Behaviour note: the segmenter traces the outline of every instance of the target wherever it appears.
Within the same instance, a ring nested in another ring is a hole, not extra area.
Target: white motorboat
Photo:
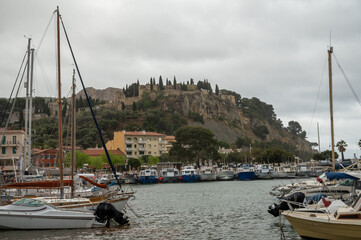
[[[213,167],[202,167],[199,173],[199,177],[200,181],[215,181],[216,179],[216,173]]]
[[[226,165],[222,166],[222,167],[217,169],[216,179],[219,180],[233,180],[234,178],[235,173],[233,169],[233,168],[230,167]]]
[[[180,177],[179,170],[175,168],[165,168],[160,171],[160,176],[159,181],[162,183],[173,183],[178,182],[180,181]]]
[[[256,170],[255,171],[256,175],[256,179],[273,179],[273,170],[269,164],[260,164],[256,166]]]
[[[88,228],[96,226],[106,226],[104,224],[97,222],[92,212],[73,211],[60,209],[35,199],[27,198],[23,198],[11,204],[0,207],[0,229],[65,229]]]

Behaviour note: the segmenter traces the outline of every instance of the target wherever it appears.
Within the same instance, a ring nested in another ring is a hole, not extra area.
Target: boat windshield
[[[44,205],[44,203],[42,202],[34,199],[28,198],[23,198],[13,203],[11,204],[13,205],[22,206],[39,207]]]

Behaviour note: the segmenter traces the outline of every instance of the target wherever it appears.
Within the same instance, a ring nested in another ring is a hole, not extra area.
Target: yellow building
[[[113,140],[108,141],[106,144],[107,149],[112,150],[120,150],[126,154],[126,157],[138,158],[145,155],[159,156],[163,153],[167,153],[166,140],[166,135],[154,132],[138,131],[128,131],[122,130],[124,131],[114,132],[114,136]]]

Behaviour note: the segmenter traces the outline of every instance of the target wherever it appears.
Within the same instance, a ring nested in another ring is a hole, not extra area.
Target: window
[[[50,154],[47,154],[47,159],[50,159]]]
[[[3,144],[5,144],[6,140],[6,136],[3,136],[2,143]]]
[[[134,144],[134,148],[137,148],[137,146],[138,145]]]
[[[54,159],[56,159],[56,155],[54,153],[53,158]]]
[[[147,141],[151,141],[151,139],[149,138],[147,138]]]
[[[16,136],[11,137],[13,138],[13,144],[16,144]]]
[[[127,155],[132,155],[132,152],[126,152]]]
[[[45,159],[45,155],[42,154],[41,157],[41,159]]]
[[[139,151],[139,155],[144,155],[144,151]]]
[[[126,147],[127,148],[131,148],[133,146],[131,144],[127,144]]]
[[[148,151],[148,155],[151,155],[151,151]]]
[[[6,154],[6,148],[4,147],[2,147],[2,154]]]
[[[151,144],[148,144],[148,147],[151,148]]]
[[[13,154],[16,154],[16,147],[13,147]]]

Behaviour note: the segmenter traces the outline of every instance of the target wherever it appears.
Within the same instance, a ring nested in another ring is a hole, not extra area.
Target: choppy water
[[[140,217],[136,217],[129,209],[127,213],[130,220],[130,226],[120,228],[116,227],[105,229],[41,231],[0,231],[0,239],[281,239],[281,232],[279,228],[279,219],[268,214],[267,209],[270,204],[276,201],[269,193],[272,186],[288,182],[277,180],[270,180],[266,181],[249,181],[205,182],[184,184],[180,183],[170,184],[138,185],[133,188],[137,191],[135,200],[129,202],[133,209]],[[284,228],[285,239],[301,239],[286,220]]]

